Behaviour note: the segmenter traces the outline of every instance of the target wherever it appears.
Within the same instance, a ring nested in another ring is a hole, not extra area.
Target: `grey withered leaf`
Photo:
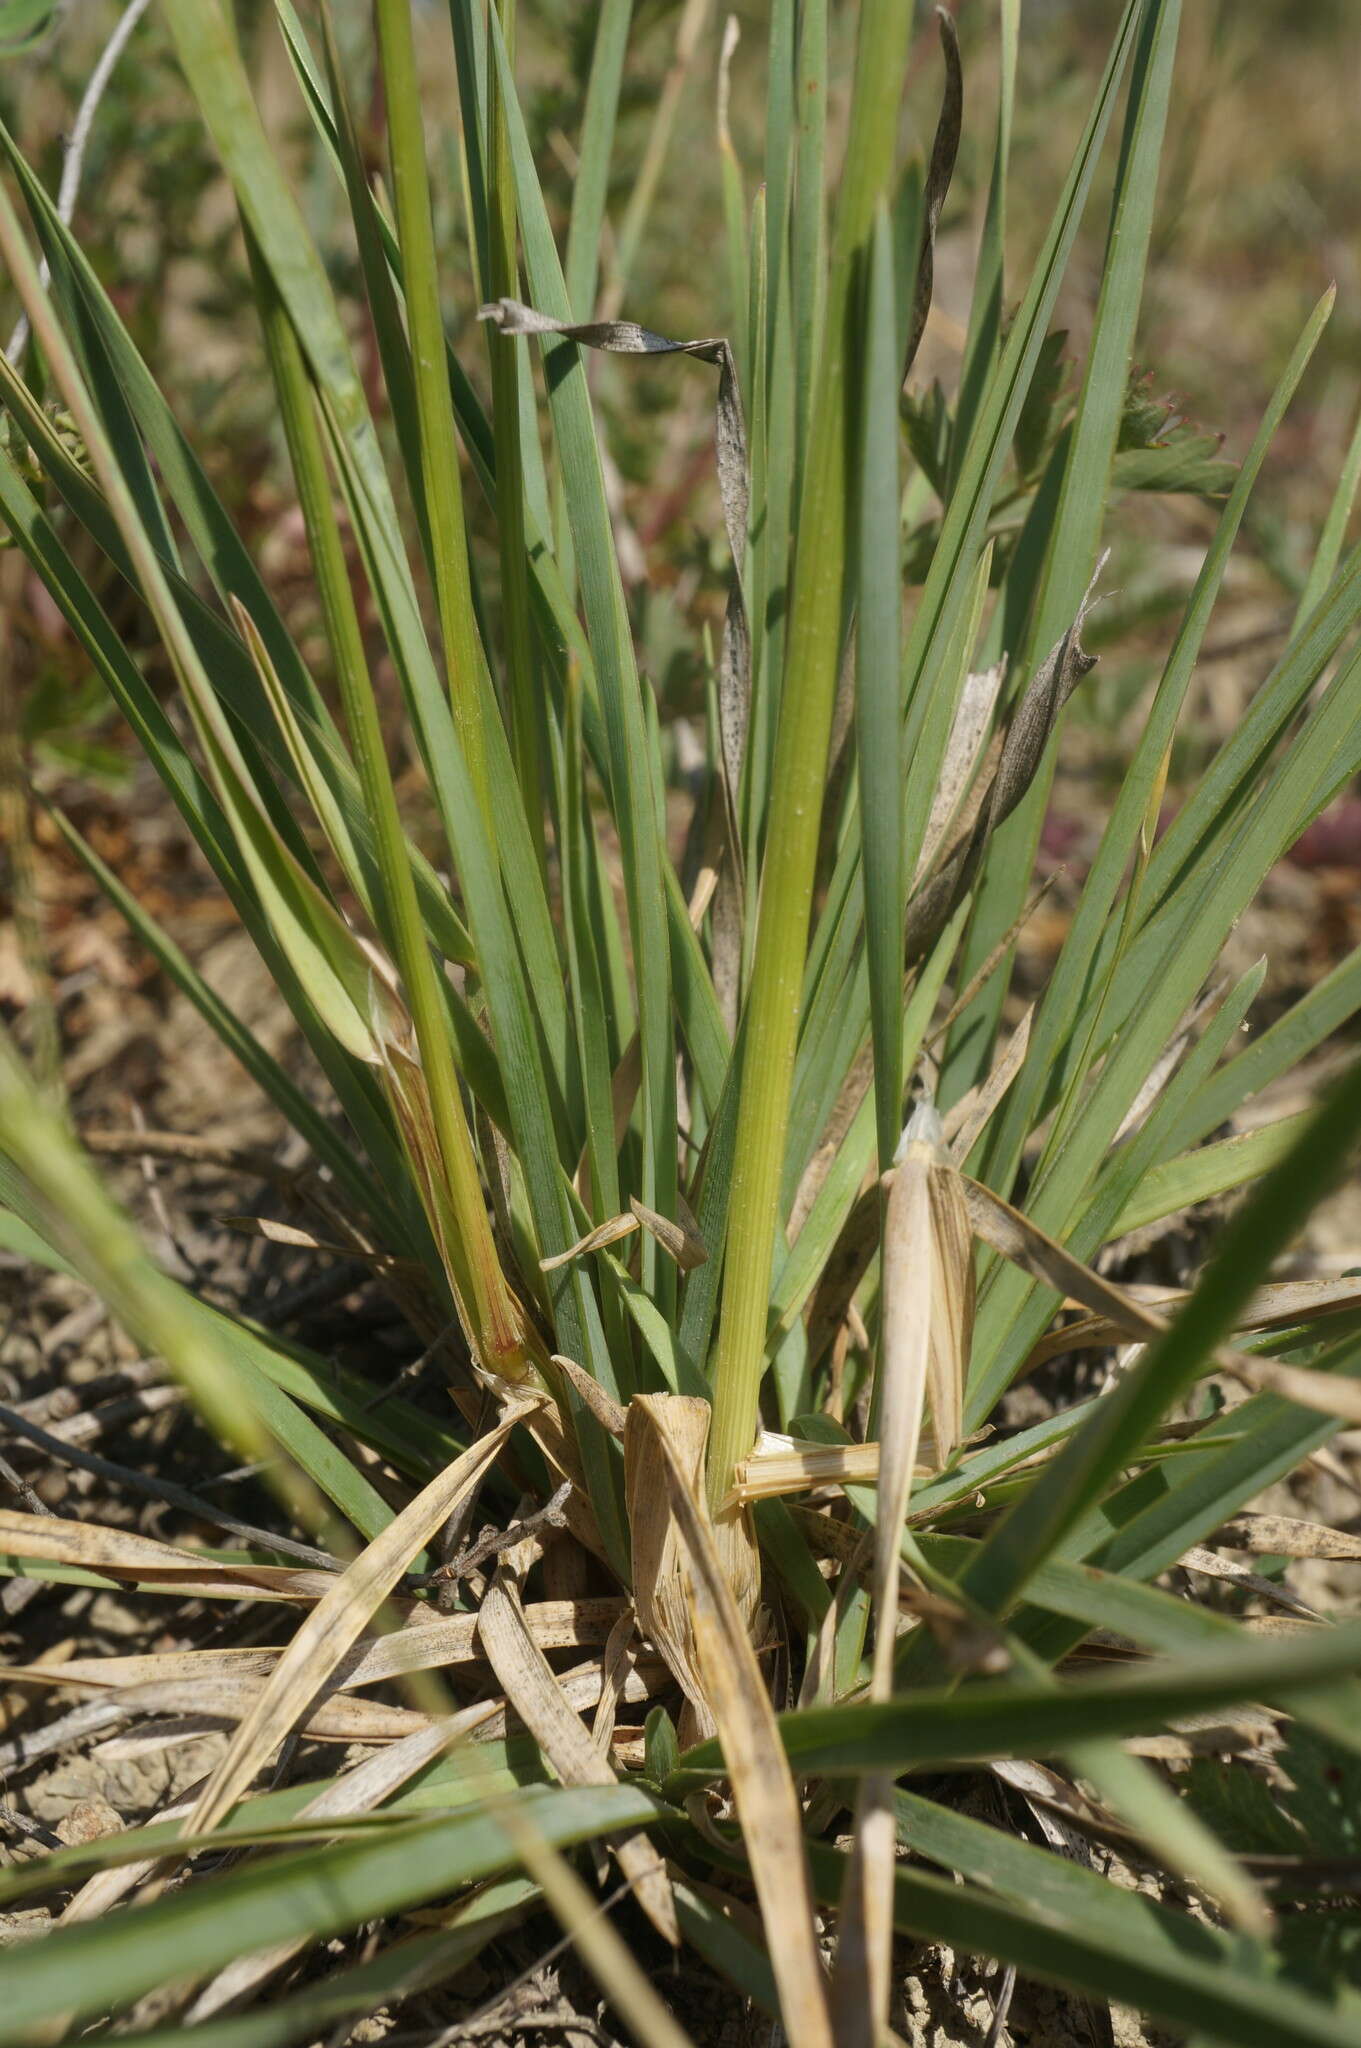
[[[1061,712],[1078,683],[1094,668],[1096,659],[1081,646],[1081,630],[1095,600],[1095,587],[1108,558],[1108,551],[1102,555],[1072,623],[1031,678],[1010,721],[998,758],[995,774],[970,830],[948,850],[933,876],[916,891],[908,906],[906,929],[906,959],[909,965],[930,947],[973,878],[991,835],[1015,809],[1033,780]]]
[[[927,173],[924,200],[924,227],[902,375],[905,383],[913,364],[926,326],[933,290],[935,237],[943,204],[951,181],[961,134],[963,99],[962,68],[957,34],[953,20],[943,7],[936,10],[946,69],[946,83]]]
[[[685,355],[716,366],[719,372],[715,435],[718,480],[732,564],[719,677],[720,737],[730,818],[734,819],[749,714],[751,639],[741,579],[749,512],[749,461],[744,418],[734,356],[727,338],[713,337],[677,342],[630,321],[618,320],[572,324],[559,322],[520,302],[505,297],[480,308],[478,316],[508,335],[551,334],[603,352],[639,355]]]

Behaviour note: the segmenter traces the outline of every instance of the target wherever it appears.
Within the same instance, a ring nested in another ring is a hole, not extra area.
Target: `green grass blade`
[[[164,1981],[167,1954],[184,1977],[208,1976],[235,1956],[274,1946],[283,1939],[334,1935],[423,1899],[477,1882],[513,1865],[517,1858],[506,1833],[490,1813],[475,1812],[388,1829],[375,1841],[360,1840],[244,1866],[211,1883],[189,1886],[150,1905],[76,1926],[11,1957],[4,2012],[0,2014],[0,2043],[31,2042],[35,2029],[59,2014],[81,2018],[122,2006]],[[645,1826],[658,1817],[657,1800],[645,1792],[621,1785],[609,1788],[548,1788],[521,1794],[524,1812],[548,1843],[563,1848],[617,1830]]]
[[[480,298],[490,267],[490,213],[487,194],[487,43],[485,7],[460,5],[458,0],[452,0],[449,11],[456,59],[461,120],[460,149],[469,219],[473,281]]]
[[[421,469],[448,686],[459,738],[477,798],[491,824],[491,782],[484,726],[489,704],[482,687],[483,658],[473,608],[452,401],[445,365],[445,341],[425,151],[425,139],[410,0],[377,0],[375,13],[386,104],[389,146],[420,437]]]
[[[1193,1117],[1189,1117],[1181,1135],[1188,1139],[1201,1139],[1219,1127],[1234,1111],[1281,1074],[1302,1063],[1330,1034],[1342,1028],[1361,1006],[1361,952],[1357,950],[1336,965],[1321,981],[1231,1060],[1226,1062],[1196,1095]]]
[[[489,336],[497,477],[497,524],[505,693],[508,701],[512,752],[529,830],[539,862],[546,867],[545,825],[546,775],[529,607],[529,582],[525,546],[525,440],[521,413],[535,426],[528,376],[526,345],[515,337]],[[519,297],[516,199],[507,128],[496,72],[490,83],[490,296],[494,299]],[[502,29],[513,64],[515,0],[501,0]]]
[[[678,114],[714,0],[684,0],[679,10],[674,55],[658,92],[646,145],[634,177],[615,241],[610,282],[611,314],[616,312],[629,286],[638,253],[642,248],[655,196],[673,139]]]
[[[171,939],[61,813],[52,814],[66,842],[161,967],[250,1076],[308,1144],[316,1158],[327,1165],[360,1213],[372,1216],[385,1233],[385,1243],[397,1250],[409,1244],[410,1226],[390,1204],[384,1189],[403,1186],[401,1157],[365,1069],[342,1065],[344,1055],[316,1025],[311,1036],[327,1076],[361,1135],[371,1164],[381,1169],[379,1185],[305,1095]],[[252,933],[294,1014],[305,1024],[311,1019],[310,1007],[264,927]]]
[[[1269,1934],[1273,1922],[1261,1890],[1190,1805],[1148,1762],[1126,1750],[1119,1742],[1082,1742],[1068,1751],[1068,1765],[1091,1786],[1099,1800],[1153,1853],[1160,1867],[1198,1888],[1234,1926],[1260,1938]]]
[[[1107,1926],[1050,1905],[1050,1892],[1037,1881],[1034,1897],[1021,1902],[999,1897],[990,1886],[963,1884],[899,1866],[895,1873],[895,1925],[905,1934],[967,1953],[972,1942],[988,1954],[1014,1963],[1023,1975],[1082,1990],[1102,2004],[1113,1998],[1165,2019],[1174,2029],[1241,2048],[1324,2048],[1361,2042],[1361,2019],[1268,1976],[1265,1958],[1255,1969],[1258,1952],[1237,1946],[1233,1969],[1226,1968],[1214,1937],[1201,1941],[1201,1923],[1182,1918],[1175,1939],[1156,1944],[1146,1926],[1130,1918],[1117,1938]],[[818,1894],[830,1902],[838,1896],[843,1860],[835,1851],[818,1846],[811,1857]]]
[[[968,329],[956,403],[951,454],[951,483],[956,479],[964,451],[971,443],[981,399],[995,368],[1002,341],[1007,194],[1020,24],[1020,0],[1002,0],[999,25],[999,67],[997,124],[986,214],[974,277]]]
[[[1143,13],[1134,59],[1101,285],[1076,420],[1069,440],[1026,634],[1016,658],[1023,676],[1058,641],[1074,617],[1095,566],[1128,379],[1150,237],[1180,20],[1180,0],[1150,0]],[[972,976],[1014,925],[1031,887],[1035,852],[1052,778],[1055,753],[1052,744],[1024,799],[994,835],[976,897],[974,918],[961,967]],[[969,1047],[963,1071],[947,1054],[941,1085],[946,1099],[978,1079],[989,1063],[1006,977],[997,976],[958,1022],[953,1037]]]
[[[540,1896],[537,1886],[525,1878],[512,1878],[485,1886],[467,1902],[448,1931],[393,1940],[370,1960],[341,1968],[303,1990],[258,2005],[255,2011],[235,2017],[208,2019],[187,2027],[171,2026],[124,2036],[129,2048],[281,2048],[332,2033],[340,2022],[353,2021],[442,1984],[465,1969],[488,1944],[509,1931]]]
[[[1243,1185],[1256,1178],[1284,1157],[1309,1123],[1311,1111],[1280,1118],[1258,1128],[1185,1153],[1151,1168],[1139,1181],[1111,1226],[1111,1236],[1123,1235]]]
[[[772,0],[768,33],[767,82],[765,129],[765,206],[767,230],[767,324],[764,342],[768,365],[772,353],[779,300],[788,271],[790,238],[789,234],[795,126],[794,97],[795,69],[795,0]]]
[[[597,23],[573,189],[564,267],[571,317],[584,322],[593,318],[599,277],[601,236],[604,224],[620,90],[632,18],[633,0],[603,0]]]
[[[1151,1434],[1159,1419],[1208,1365],[1213,1347],[1227,1336],[1260,1275],[1301,1226],[1325,1190],[1340,1175],[1361,1133],[1361,1069],[1359,1065],[1338,1085],[1306,1131],[1227,1228],[1203,1280],[1170,1329],[1120,1381],[1044,1474],[996,1527],[965,1578],[965,1592],[990,1612],[1005,1613],[1037,1565],[1054,1550],[1066,1531],[1110,1484],[1133,1449]]]
[[[301,766],[286,745],[260,675],[244,643],[183,579],[168,571],[167,581],[201,661],[214,680],[239,746],[250,760],[254,746],[280,775],[323,789],[367,875],[374,867],[373,832],[355,772],[324,707],[316,717],[295,692],[288,692],[288,714],[307,754]],[[4,467],[4,518],[50,588],[194,830],[180,744],[135,664],[114,654],[115,635],[95,623],[99,613],[45,515],[37,508],[7,458]],[[135,589],[139,580],[105,500],[69,457],[23,385],[0,362],[0,389],[42,466],[79,521]],[[466,933],[427,858],[409,846],[425,923],[434,943],[451,959],[467,965],[471,957]],[[306,840],[264,770],[251,777],[278,831],[303,865],[314,871]],[[273,672],[285,681],[273,657],[282,643],[297,662],[289,641],[263,633]],[[259,629],[260,615],[251,610],[252,623]]]
[[[178,1304],[187,1323],[198,1330],[211,1354],[226,1353],[249,1386],[257,1390],[265,1412],[279,1416],[278,1437],[298,1446],[298,1461],[362,1534],[372,1537],[391,1519],[391,1509],[320,1430],[313,1434],[299,1407],[368,1444],[413,1478],[424,1482],[467,1448],[459,1436],[429,1413],[392,1394],[375,1406],[370,1382],[360,1374],[222,1312],[181,1289]],[[0,1208],[0,1237],[5,1249],[57,1272],[76,1276],[77,1269],[55,1246],[9,1209]],[[13,1204],[24,1199],[24,1185],[6,1161],[0,1158],[0,1201]],[[272,1400],[271,1387],[288,1400],[283,1404]]]
[[[1101,82],[1023,302],[1012,324],[1005,349],[980,411],[974,439],[963,461],[910,634],[903,664],[907,701],[907,757],[912,766],[905,809],[907,869],[913,871],[929,811],[921,792],[933,791],[954,708],[933,690],[937,674],[967,597],[996,487],[1043,343],[1048,321],[1079,225],[1122,76],[1142,13],[1138,0],[1130,0],[1116,33]]]
[[[665,1215],[674,1215],[677,1180],[674,1049],[671,1021],[671,965],[667,918],[669,868],[651,774],[641,693],[614,547],[584,367],[575,344],[545,335],[542,347],[552,420],[563,465],[567,503],[607,738],[612,806],[620,837],[636,968],[642,1065],[643,1141],[642,1201]],[[527,275],[535,309],[553,320],[570,320],[570,305],[500,33],[493,16],[492,38],[510,132]],[[644,1284],[665,1308],[674,1297],[673,1279],[649,1242],[644,1248]]]
[[[40,1236],[57,1239],[73,1267],[148,1350],[165,1358],[217,1436],[248,1460],[268,1459],[269,1475],[294,1517],[335,1542],[335,1529],[320,1493],[343,1502],[364,1535],[372,1536],[391,1520],[391,1510],[325,1435],[269,1379],[214,1338],[189,1295],[154,1266],[129,1222],[112,1202],[55,1113],[27,1077],[7,1037],[0,1037],[0,1152],[23,1179],[15,1207],[44,1219]]]
[[[697,1069],[696,1078],[710,1107],[718,1102],[728,1061],[728,1042],[712,986],[673,870],[662,862],[663,906],[670,943],[674,998],[681,1027]],[[546,538],[547,528],[530,503],[527,507],[526,538],[543,648],[548,656],[560,645],[580,671],[583,690],[583,727],[593,763],[608,789],[611,757],[599,705],[594,660]],[[563,1042],[566,1027],[560,977],[543,966],[553,951],[541,886],[533,881],[527,832],[516,833],[512,818],[502,846],[522,923],[527,929],[526,946],[535,976],[535,995],[549,1050]],[[494,509],[496,494],[493,436],[477,395],[451,349],[446,356],[458,419],[472,463]],[[544,261],[556,261],[526,144],[518,160],[523,206],[527,189],[535,193]],[[307,100],[329,154],[336,156],[337,140],[330,112],[314,91]],[[399,265],[399,253],[387,222],[376,218],[390,264]],[[502,738],[495,724],[489,737],[495,746]],[[613,905],[605,905],[608,924],[613,924]],[[497,760],[493,779],[499,781],[502,766]],[[460,9],[455,24],[466,18]],[[558,1009],[551,1002],[556,989]]]
[[[1025,1134],[1042,1109],[1058,1092],[1060,1050],[1071,1044],[1101,944],[1163,760],[1170,745],[1241,522],[1265,457],[1314,351],[1333,304],[1330,292],[1316,306],[1279,380],[1223,512],[1190,599],[1145,726],[1125,774],[1066,941],[1037,1011],[1026,1065],[1003,1106],[986,1151],[988,1177],[999,1189],[1009,1187]]]
[[[779,1721],[782,1742],[796,1775],[855,1780],[875,1771],[903,1771],[1003,1757],[1051,1755],[1079,1741],[1129,1738],[1203,1711],[1316,1686],[1361,1671],[1361,1625],[1347,1624],[1272,1644],[1255,1639],[1232,1650],[1150,1666],[1117,1677],[1069,1684],[980,1682],[962,1689],[902,1696],[881,1705],[856,1702],[786,1714]],[[722,1776],[725,1767],[716,1741],[686,1752],[662,1788],[666,1797],[681,1798]]]
[[[731,136],[728,120],[731,59],[737,43],[736,24],[726,28],[719,63],[716,117],[716,135],[719,154],[728,292],[727,330],[736,362],[740,388],[746,393],[753,420],[753,446],[758,445],[755,430],[756,357],[750,340],[753,333],[764,335],[764,306],[753,322],[752,311],[750,239],[742,167]]]
[[[1291,630],[1291,638],[1298,635],[1306,621],[1323,598],[1336,571],[1361,482],[1361,418],[1359,414],[1299,600]]]
[[[1241,816],[1214,861],[1191,871],[1184,889],[1171,897],[1131,944],[1116,977],[1108,1018],[1117,1035],[1064,1148],[1027,1204],[1035,1221],[1059,1236],[1071,1234],[1080,1215],[1082,1195],[1156,1057],[1212,967],[1235,919],[1294,835],[1323,763],[1334,774],[1356,759],[1359,733],[1353,712],[1361,656],[1328,687],[1249,814]],[[969,1412],[984,1414],[1018,1362],[1012,1313],[1026,1285],[1019,1274],[1000,1273],[978,1324]]]
[[[1290,643],[1270,676],[1253,696],[1239,725],[1214,758],[1198,786],[1159,841],[1149,865],[1147,895],[1149,922],[1174,892],[1180,880],[1203,859],[1208,848],[1238,826],[1265,765],[1307,701],[1309,695],[1361,615],[1361,549],[1354,549],[1300,635]]]
[[[1027,1607],[1018,1617],[1012,1632],[1035,1649],[1034,1639],[1026,1635],[1026,1616],[1037,1611],[1084,1625],[1079,1633],[1065,1632],[1065,1648],[1095,1629],[1116,1629],[1145,1651],[1170,1657],[1200,1655],[1222,1648],[1229,1652],[1250,1638],[1241,1621],[1143,1582],[1131,1575],[1108,1572],[1058,1554],[1037,1570],[1030,1583]],[[957,1582],[977,1549],[977,1539],[914,1531],[923,1558],[946,1578]]]
[[[617,1155],[613,1141],[612,1073],[615,1064],[609,1035],[604,986],[596,941],[587,844],[590,826],[582,783],[583,762],[580,687],[570,681],[565,743],[559,750],[561,787],[557,807],[563,830],[559,850],[564,901],[569,906],[564,925],[586,1111],[586,1142],[590,1164],[595,1220],[601,1222],[621,1211]]]
[[[78,289],[87,335],[87,353],[93,354],[92,330],[127,399],[176,511],[218,594],[238,597],[266,639],[270,655],[298,705],[323,722],[326,716],[317,687],[292,644],[251,555],[225,513],[168,404],[118,316],[89,261],[26,164],[7,131],[0,127],[0,147],[25,197],[54,275],[70,274],[72,295]],[[157,554],[170,572],[177,564]]]
[[[864,365],[859,379],[860,423],[857,555],[856,699],[865,937],[874,1055],[874,1086],[880,1171],[890,1168],[901,1133],[903,1084],[901,1061],[902,939],[906,889],[899,794],[902,776],[900,715],[901,587],[898,403],[901,373],[897,336],[894,261],[888,212],[882,201],[875,216],[867,282]]]
[[[411,1009],[421,1061],[447,1155],[451,1143],[447,1134],[456,1120],[456,1081],[451,1062],[448,1001],[428,945],[371,682],[312,399],[298,342],[269,274],[252,247],[257,292],[286,435],[350,736],[376,844],[384,912]],[[481,1052],[483,1042],[474,1024],[464,1044]]]
[[[318,132],[342,178],[350,212],[377,349],[382,366],[384,389],[428,566],[432,562],[433,548],[421,457],[421,431],[410,346],[391,264],[396,252],[396,234],[382,218],[372,188],[359,127],[345,80],[330,10],[322,9],[319,21],[324,39],[328,93],[324,90],[302,30],[287,0],[279,0],[280,20]]]
[[[872,235],[874,211],[890,180],[898,97],[906,52],[907,15],[886,0],[868,0],[861,14],[848,153],[837,216],[824,345],[800,515],[800,532],[818,537],[815,552],[805,547],[796,562],[786,664],[771,789],[770,813],[744,1050],[723,1300],[714,1378],[715,1414],[708,1455],[708,1484],[713,1504],[728,1491],[732,1469],[754,1438],[798,1020],[828,747],[839,665],[847,540],[844,394],[848,365],[852,296]]]
[[[1177,1472],[1174,1486],[1160,1473],[1145,1474],[1114,1494],[1088,1522],[1082,1539],[1066,1547],[1098,1554],[1103,1568],[1114,1574],[1150,1578],[1166,1568],[1274,1482],[1288,1475],[1311,1450],[1330,1439],[1341,1424],[1264,1393],[1209,1422],[1201,1435],[1196,1458]],[[1312,1369],[1356,1378],[1361,1372],[1361,1343],[1353,1333],[1310,1360]]]
[[[1184,1113],[1242,1024],[1262,984],[1266,963],[1260,962],[1236,983],[1165,1085],[1139,1129],[1113,1149],[1079,1200],[1068,1174],[1068,1152],[1061,1151],[1047,1184],[1037,1187],[1029,1208],[1037,1221],[1043,1215],[1058,1218],[1061,1194],[1070,1205],[1053,1228],[1076,1255],[1090,1260],[1113,1233],[1122,1208],[1147,1170],[1176,1146]],[[975,1333],[976,1373],[971,1375],[968,1398],[969,1414],[985,1411],[1058,1305],[1052,1291],[1040,1288],[1009,1264],[995,1263],[983,1277]],[[1075,1146],[1074,1167],[1080,1170],[1087,1154]]]
[[[796,87],[797,122],[791,256],[797,429],[794,489],[798,492],[810,428],[817,359],[820,348],[825,286],[825,164],[828,73],[828,30],[826,0],[805,0],[799,11]]]

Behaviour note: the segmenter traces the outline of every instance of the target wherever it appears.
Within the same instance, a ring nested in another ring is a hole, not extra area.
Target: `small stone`
[[[57,1827],[56,1832],[63,1843],[74,1848],[122,1831],[123,1823],[115,1809],[104,1799],[96,1797],[77,1802],[66,1814]]]

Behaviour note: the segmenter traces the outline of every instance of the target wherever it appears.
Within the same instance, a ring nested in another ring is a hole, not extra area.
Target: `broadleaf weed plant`
[[[87,1521],[5,1511],[5,1570],[129,1588],[150,1621],[164,1590],[280,1604],[271,1647],[131,1655],[22,1674],[123,1709],[208,1713],[231,1731],[215,1769],[174,1814],[0,1873],[0,1896],[58,1898],[60,1925],[8,1953],[0,2041],[33,2041],[116,2015],[121,2038],[240,2043],[303,2041],[440,1982],[546,1904],[638,2040],[686,2038],[581,1872],[612,1857],[638,1910],[635,1943],[692,1950],[804,2048],[888,2040],[907,1937],[1242,2047],[1361,2042],[1361,1998],[1316,1965],[1356,1884],[1349,1836],[1320,1837],[1310,1788],[1356,1771],[1361,1631],[1315,1618],[1279,1635],[1160,1580],[1361,1411],[1361,1296],[1351,1282],[1273,1285],[1272,1266],[1346,1167],[1361,1129],[1361,1069],[1318,1108],[1216,1141],[1233,1112],[1346,1026],[1361,1005],[1357,955],[1242,1044],[1263,972],[1216,978],[1224,942],[1270,868],[1361,767],[1361,558],[1342,548],[1357,465],[1347,463],[1286,644],[1165,830],[1159,816],[1178,724],[1259,472],[1331,310],[1310,313],[1242,465],[1168,422],[1130,375],[1177,49],[1179,0],[1127,0],[1030,275],[1004,269],[1020,0],[1000,0],[996,110],[967,101],[953,24],[940,16],[940,121],[915,156],[901,132],[913,13],[899,0],[857,0],[846,117],[829,125],[826,0],[771,0],[764,175],[756,192],[728,129],[728,38],[714,131],[726,240],[708,337],[670,340],[637,323],[630,278],[677,115],[669,81],[616,237],[606,234],[630,0],[598,7],[565,243],[545,198],[516,88],[516,0],[452,0],[460,191],[431,166],[419,41],[441,25],[399,0],[372,8],[387,154],[372,161],[329,0],[273,2],[316,166],[343,208],[377,374],[362,375],[329,269],[262,118],[226,0],[163,0],[154,14],[230,187],[325,634],[325,660],[306,657],[66,217],[4,132],[0,262],[31,334],[1,365],[0,518],[125,720],[278,987],[330,1099],[279,1063],[59,811],[59,833],[302,1142],[294,1238],[363,1261],[449,1382],[444,1414],[213,1307],[159,1269],[104,1189],[54,1093],[0,1044],[0,1242],[77,1274],[186,1385],[210,1428],[277,1483],[277,1532],[226,1522],[234,1547],[196,1551]],[[1050,975],[1025,1014],[1005,1013],[1066,706],[1094,664],[1083,639],[1130,490],[1198,493],[1218,516]],[[602,350],[709,383],[729,585],[685,758],[640,660],[592,388]],[[965,121],[994,123],[995,158],[957,393],[912,380],[931,305],[934,239]],[[1251,1182],[1192,1289],[1172,1300],[1120,1284],[1101,1254],[1135,1229]],[[1077,391],[1056,376],[1055,303],[1104,158],[1114,156],[1108,228]],[[1281,1758],[1159,1763],[1133,1741],[1257,1701],[1291,1734]],[[1119,1356],[1106,1388],[1018,1429],[998,1408],[1018,1377],[1068,1353]],[[261,1769],[297,1731],[366,1745],[331,1779],[262,1790]],[[374,680],[379,641],[434,823],[404,816]],[[115,582],[134,592],[174,687],[170,706],[106,609]],[[1052,1847],[1062,1825],[1160,1882],[1137,1890]],[[483,316],[450,345],[450,261],[434,225],[463,209],[458,293]],[[481,1502],[500,1531],[438,1565],[437,1538]],[[992,1773],[998,1825],[961,1810],[960,1783]],[[300,1975],[297,1958],[368,1925],[373,1941]],[[681,10],[680,73],[710,50],[695,4]],[[1274,1835],[1254,1803],[1271,1772],[1294,1788]]]

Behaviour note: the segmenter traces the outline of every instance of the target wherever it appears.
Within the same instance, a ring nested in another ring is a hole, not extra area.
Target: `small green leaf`
[[[658,1705],[649,1712],[645,1725],[645,1768],[647,1777],[655,1784],[663,1783],[674,1768],[679,1754],[676,1731],[670,1715],[664,1706]]]

